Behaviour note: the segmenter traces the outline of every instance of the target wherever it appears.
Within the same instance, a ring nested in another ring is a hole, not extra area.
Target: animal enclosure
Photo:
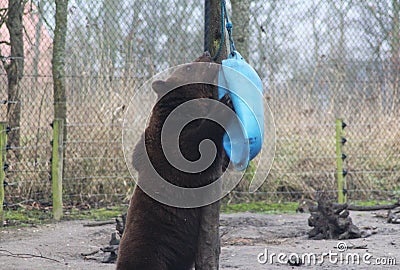
[[[229,196],[229,202],[260,200],[278,202],[314,198],[316,190],[324,190],[336,197],[337,191],[336,119],[342,118],[347,125],[343,132],[347,141],[343,148],[345,156],[343,167],[346,171],[347,197],[349,201],[378,199],[383,200],[400,196],[400,16],[400,1],[313,1],[297,0],[289,2],[272,0],[268,1],[236,1],[228,5],[233,23],[236,46],[263,79],[268,104],[273,114],[276,131],[276,151],[273,166],[263,186],[253,195],[246,193],[252,173],[266,172],[269,168],[261,162],[259,167],[250,166],[244,179]],[[149,2],[143,1],[70,1],[68,8],[68,24],[65,66],[67,122],[62,124],[68,135],[63,141],[63,200],[65,205],[105,206],[123,202],[132,194],[134,183],[126,167],[121,144],[122,122],[126,106],[139,87],[147,80],[164,69],[193,60],[203,49],[204,2],[174,0]],[[45,204],[52,200],[51,169],[54,111],[53,86],[51,66],[54,31],[54,1],[27,1],[23,17],[24,33],[24,72],[18,86],[20,96],[19,101],[9,100],[7,75],[4,67],[10,60],[9,35],[5,24],[0,24],[0,94],[0,121],[8,121],[13,103],[20,102],[21,114],[19,125],[10,127],[11,131],[20,130],[19,142],[3,146],[7,153],[5,172],[5,201],[10,205],[35,201]],[[1,9],[7,5],[8,0],[0,0],[0,19],[7,14]]]

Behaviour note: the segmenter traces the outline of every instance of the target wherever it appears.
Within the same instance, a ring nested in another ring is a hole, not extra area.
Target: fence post
[[[0,227],[2,227],[4,223],[4,211],[3,207],[4,199],[5,193],[4,195],[5,177],[5,161],[6,157],[7,139],[7,123],[5,122],[0,122],[0,223]]]
[[[52,152],[52,187],[53,209],[53,218],[57,221],[61,219],[62,215],[63,204],[62,199],[62,180],[63,174],[62,176],[63,168],[63,130],[64,128],[62,119],[55,119],[53,122],[53,129]]]
[[[343,129],[344,129],[346,125],[343,121],[342,119],[336,119],[336,157],[337,175],[338,197],[338,203],[346,203],[347,199],[347,184],[345,178],[345,177],[347,173],[344,169],[343,166],[343,162],[346,157],[342,150],[343,145],[347,142],[343,135]]]

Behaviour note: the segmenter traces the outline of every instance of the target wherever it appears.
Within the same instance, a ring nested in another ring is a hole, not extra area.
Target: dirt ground
[[[306,234],[309,229],[307,222],[309,214],[294,214],[268,215],[247,213],[233,214],[222,214],[221,220],[222,250],[220,260],[220,270],[227,270],[244,269],[248,270],[269,269],[399,269],[400,263],[400,225],[388,224],[384,219],[376,217],[373,212],[350,212],[354,223],[361,228],[377,232],[368,238],[345,240],[343,244],[336,240],[308,240]],[[0,269],[114,269],[115,265],[100,263],[104,253],[98,253],[90,260],[84,259],[81,254],[97,250],[107,245],[115,225],[107,225],[92,227],[83,227],[88,221],[70,221],[28,228],[16,229],[0,229]],[[298,266],[290,265],[287,260],[295,264],[295,258],[303,256],[302,263]],[[376,265],[385,260],[391,263],[397,260],[397,265],[386,266]],[[306,254],[315,254],[316,262],[308,263]],[[327,255],[321,264],[321,254],[331,252],[331,260]],[[271,263],[273,252],[277,255]],[[265,260],[267,251],[269,260]],[[357,255],[361,262],[357,264]],[[350,258],[350,262],[346,263],[346,258]],[[279,253],[280,261],[276,260]],[[342,250],[346,244],[347,250]]]

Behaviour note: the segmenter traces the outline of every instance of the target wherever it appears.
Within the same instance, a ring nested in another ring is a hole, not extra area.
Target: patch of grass
[[[81,210],[74,208],[68,211],[66,211],[65,210],[63,220],[67,220],[86,219],[100,221],[112,219],[117,217],[127,211],[126,207],[118,206],[114,206],[112,207],[101,208],[95,209]]]
[[[231,204],[223,204],[221,207],[221,212],[226,213],[235,213],[246,212],[272,214],[289,213],[295,213],[298,206],[298,202],[272,203],[260,201],[258,202]],[[8,226],[19,226],[21,227],[49,223],[53,222],[51,209],[37,209],[17,208],[19,209],[5,211],[5,218],[8,222]],[[101,221],[116,218],[127,211],[127,206],[114,206],[112,207],[108,207],[93,209],[82,210],[77,208],[68,209],[64,209],[64,213],[63,220],[76,220],[83,219]],[[369,201],[355,201],[349,202],[349,204],[363,206],[368,206],[384,204],[392,204],[397,201],[381,200],[371,200]]]
[[[242,212],[263,213],[269,214],[290,213],[295,213],[297,208],[298,208],[299,204],[298,202],[272,203],[264,202],[253,202],[251,203],[225,204],[221,205],[221,211],[225,213],[238,213]],[[349,202],[349,204],[361,206],[367,206],[380,205],[393,204],[397,201],[394,200],[392,201],[387,200],[371,200],[367,201],[357,201]]]
[[[260,202],[255,202],[251,203],[244,203],[234,204],[222,205],[221,212],[228,213],[250,212],[257,213],[277,214],[280,213],[295,213],[298,206],[297,202],[276,203]]]
[[[17,208],[19,209],[5,211],[5,219],[7,222],[8,226],[28,226],[49,223],[53,222],[51,209],[37,209]],[[115,207],[110,207],[94,209],[82,210],[76,208],[68,209],[64,209],[63,213],[64,213],[62,220],[76,220],[83,219],[100,221],[107,220],[115,218],[119,216],[123,213],[127,211],[126,207],[120,206],[113,206]]]
[[[370,200],[368,201],[358,201],[348,202],[348,204],[360,206],[368,206],[381,205],[385,205],[392,204],[396,203],[396,200],[391,201],[387,200]]]
[[[35,209],[18,208],[17,210],[11,210],[5,211],[5,221],[6,219],[8,225],[11,226],[23,226],[35,224],[39,224],[48,223],[52,218],[52,214],[49,210]]]

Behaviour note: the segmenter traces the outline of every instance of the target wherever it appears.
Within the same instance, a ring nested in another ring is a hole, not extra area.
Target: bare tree
[[[353,0],[341,0],[339,1],[329,1],[329,5],[332,16],[336,22],[331,22],[329,25],[329,33],[331,33],[330,43],[331,57],[334,62],[334,66],[333,66],[336,85],[332,88],[331,103],[330,102],[331,107],[330,111],[333,112],[336,117],[342,117],[343,99],[346,98],[350,90],[349,79],[350,73],[346,69],[347,50],[348,50],[345,33],[348,27],[348,24],[346,20],[349,12],[353,6]],[[346,93],[344,97],[342,93]]]
[[[30,11],[30,17],[31,15],[33,20],[36,15],[38,19],[38,21],[35,27],[34,51],[33,64],[32,62],[33,69],[34,83],[34,87],[38,87],[37,83],[39,75],[39,70],[40,50],[40,46],[42,41],[41,38],[43,22],[43,16],[41,16],[40,13],[38,17],[36,14],[36,12],[34,12]],[[37,8],[39,12],[43,9],[46,1],[41,0],[43,1],[39,1]]]
[[[115,69],[118,56],[118,52],[120,48],[121,36],[121,32],[122,32],[120,23],[118,19],[120,14],[119,13],[122,9],[122,4],[121,0],[103,0],[100,14],[102,21],[102,49],[103,53],[102,58],[102,65],[110,67],[109,73],[113,73]]]
[[[364,16],[369,19],[363,19],[363,24],[364,30],[368,36],[369,44],[378,60],[382,63],[383,68],[387,83],[386,87],[389,93],[385,104],[387,108],[387,112],[392,115],[398,110],[400,99],[399,95],[400,65],[400,0],[390,0],[392,1],[361,2],[365,12]],[[389,49],[384,49],[387,44]]]
[[[353,1],[349,0],[341,0],[339,1],[329,1],[329,7],[331,7],[332,17],[337,20],[337,24],[331,24],[330,32],[332,32],[332,38],[331,51],[332,57],[341,68],[343,68],[344,61],[346,57],[347,51],[346,41],[345,37],[345,33],[347,26],[346,18],[350,10],[353,6]]]
[[[249,52],[249,39],[250,31],[249,27],[250,19],[250,0],[231,0],[232,8],[232,15],[233,31],[235,39],[235,45],[237,49],[248,62]]]
[[[257,52],[257,58],[249,62],[252,64],[262,77],[268,77],[268,90],[272,92],[277,89],[276,86],[279,74],[289,59],[294,59],[287,56],[292,52],[287,45],[288,41],[293,37],[293,25],[289,19],[282,16],[283,11],[286,9],[295,9],[297,4],[295,1],[288,1],[270,0],[267,5],[262,1],[257,2],[255,6],[251,7],[251,11],[254,15],[256,24],[258,28],[258,33],[257,40],[251,44],[251,50]]]
[[[24,8],[26,1],[22,0],[9,0],[6,14],[1,17],[1,23],[5,22],[7,28],[9,32],[10,40],[8,41],[2,41],[2,43],[8,44],[11,48],[11,52],[9,56],[1,56],[3,66],[7,74],[8,88],[8,97],[7,116],[9,125],[12,129],[9,135],[9,144],[14,147],[20,146],[20,127],[21,110],[20,91],[19,84],[23,76],[24,66],[24,53],[23,30],[23,24],[22,20]],[[17,159],[19,159],[19,153],[18,148],[14,148],[13,152],[14,152]]]
[[[320,54],[321,40],[321,30],[319,26],[318,28],[318,20],[319,20],[318,16],[315,16],[315,14],[318,14],[318,11],[321,5],[321,1],[317,0],[317,1],[313,0],[313,4],[310,10],[308,11],[307,15],[310,19],[311,17],[312,33],[312,38],[314,47],[313,50],[313,63],[317,63],[319,61],[320,57],[319,52]]]
[[[53,53],[52,64],[52,68],[54,88],[54,119],[63,119],[65,124],[66,120],[67,112],[66,96],[65,73],[65,50],[66,40],[67,26],[68,4],[68,0],[56,0],[56,9],[55,20],[56,22],[54,32]],[[67,130],[68,129],[64,128],[64,140],[68,139],[67,138]]]

